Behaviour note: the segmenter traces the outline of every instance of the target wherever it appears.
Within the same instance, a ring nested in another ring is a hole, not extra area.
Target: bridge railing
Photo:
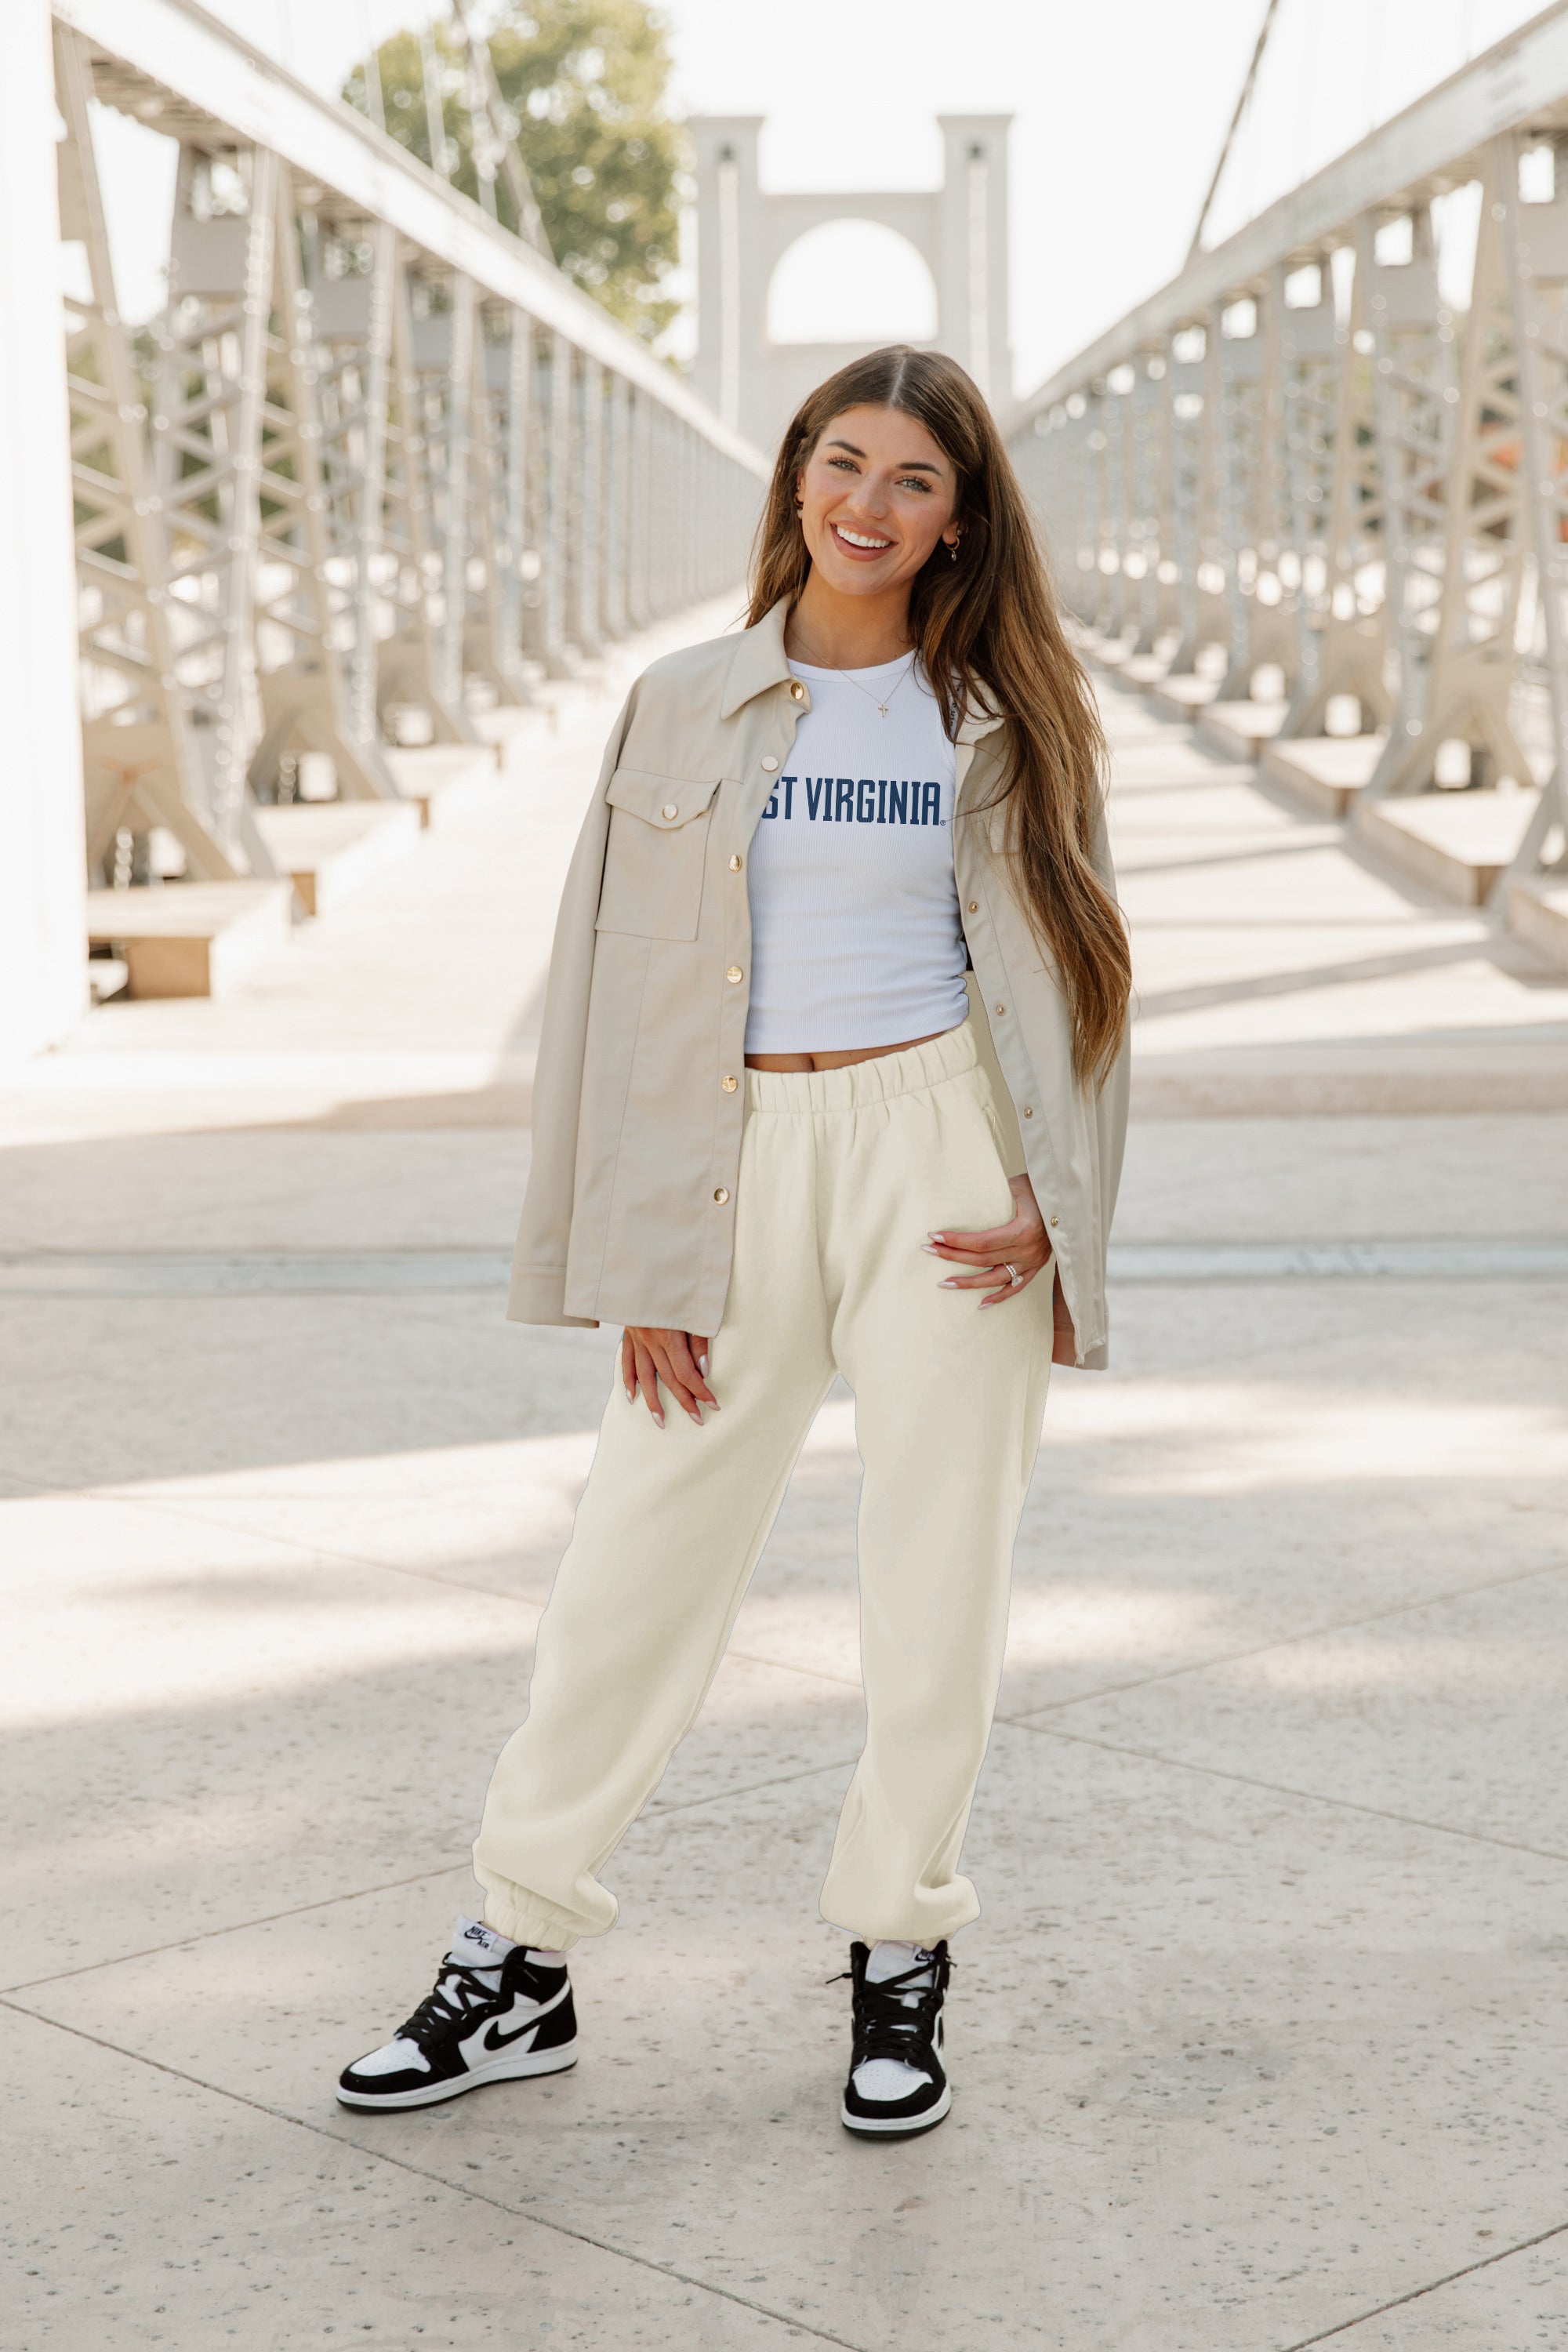
[[[612,640],[741,580],[765,469],[762,457],[543,257],[346,106],[319,96],[190,0],[54,0],[62,236],[85,249],[85,273],[68,296],[68,371],[79,612],[88,870],[100,882],[146,879],[151,842],[173,835],[185,875],[205,880],[272,871],[256,808],[290,791],[302,754],[324,755],[342,798],[397,798],[388,747],[401,740],[475,740],[473,702],[526,703],[540,675],[564,676]],[[133,336],[120,313],[92,131],[93,99],[164,131],[179,143],[167,309],[150,332]]]
[[[1563,866],[1568,744],[1568,7],[1544,12],[1208,253],[1041,385],[1008,422],[1009,440],[1045,525],[1060,588],[1098,652],[1148,685],[1183,680],[1192,708],[1247,703],[1232,731],[1287,746],[1332,733],[1358,735],[1361,753],[1339,753],[1335,772],[1358,787],[1360,806],[1458,787],[1493,796],[1503,850],[1489,869],[1506,881]],[[1438,238],[1464,234],[1458,189],[1479,189],[1479,228],[1467,302]]]

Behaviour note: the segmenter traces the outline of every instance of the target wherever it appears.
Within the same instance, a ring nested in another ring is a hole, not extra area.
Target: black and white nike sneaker
[[[885,2138],[914,2136],[936,2126],[951,2110],[952,2095],[942,2063],[942,2008],[952,1965],[944,1940],[931,1949],[900,1943],[852,1944],[850,1978],[853,1984],[853,2052],[840,2121],[853,2134]]]
[[[532,1948],[512,1943],[488,1927],[460,1916],[433,1991],[386,2044],[351,2064],[339,2079],[339,2103],[356,2109],[406,2109],[437,2103],[489,2082],[558,2073],[576,2063],[576,2028],[572,1991],[563,1957],[552,1954],[547,1963]]]

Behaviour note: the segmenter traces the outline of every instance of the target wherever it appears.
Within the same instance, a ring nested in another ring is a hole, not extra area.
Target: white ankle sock
[[[866,1972],[867,1981],[874,1983],[882,1982],[914,1967],[921,1956],[921,1948],[911,1943],[880,1938],[870,1946]]]
[[[458,1914],[448,1957],[472,1968],[499,1972],[510,1954],[518,1948],[517,1944],[485,1924]],[[565,1951],[528,1947],[533,1959],[546,1969],[564,1968],[567,1958]]]

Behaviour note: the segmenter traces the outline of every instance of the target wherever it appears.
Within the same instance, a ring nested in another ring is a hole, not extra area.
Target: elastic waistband
[[[752,1070],[746,1071],[746,1099],[748,1111],[803,1115],[850,1111],[941,1084],[976,1067],[978,1059],[971,1023],[967,1021],[928,1042],[835,1070],[784,1073]]]

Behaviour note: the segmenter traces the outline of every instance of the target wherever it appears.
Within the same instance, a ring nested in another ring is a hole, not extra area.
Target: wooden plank
[[[1365,845],[1452,901],[1466,906],[1482,905],[1516,855],[1540,794],[1532,790],[1510,793],[1435,793],[1406,799],[1358,803],[1352,830]]]
[[[96,890],[87,893],[87,932],[89,945],[108,945],[128,966],[130,996],[142,998],[219,996],[231,992],[264,956],[288,941],[290,929],[291,885],[280,880],[182,884],[121,890]]]
[[[1506,922],[1508,929],[1560,969],[1568,970],[1568,880],[1550,879],[1522,879],[1510,882],[1507,890]]]
[[[1386,739],[1382,733],[1364,736],[1304,739],[1269,744],[1264,749],[1261,765],[1264,777],[1315,812],[1339,819],[1346,816],[1373,776]]]
[[[440,744],[390,749],[385,759],[405,799],[418,808],[421,824],[427,828],[486,793],[497,783],[497,764],[493,747]]]
[[[422,825],[422,814],[417,805],[361,802],[335,802],[259,808],[256,814],[259,832],[277,866],[290,877],[303,914],[319,917],[375,873],[413,850]]]
[[[1283,700],[1268,704],[1253,701],[1213,701],[1205,708],[1194,727],[1195,740],[1230,759],[1257,761],[1263,746],[1274,736],[1283,722],[1287,706]]]
[[[1167,717],[1191,721],[1210,703],[1217,698],[1218,683],[1216,679],[1189,674],[1165,679],[1144,688],[1150,706]]]

